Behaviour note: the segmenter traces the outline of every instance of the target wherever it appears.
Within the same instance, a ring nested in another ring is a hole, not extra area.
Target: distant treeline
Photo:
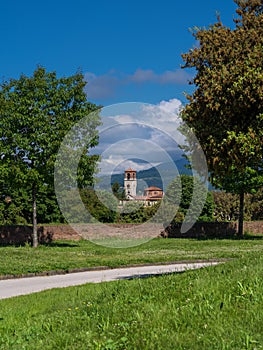
[[[159,210],[160,203],[150,206],[143,206],[141,202],[127,201],[124,206],[120,206],[120,201],[113,194],[103,190],[95,191],[92,188],[80,189],[80,195],[85,206],[90,214],[90,222],[97,220],[102,222],[111,223],[115,222],[140,223],[147,221]],[[193,177],[188,175],[183,175],[178,178],[176,178],[167,189],[164,199],[165,204],[160,215],[171,217],[171,212],[174,213],[174,220],[178,222],[183,221],[189,209],[190,204],[192,200],[193,182]],[[27,224],[31,223],[32,213],[32,208],[31,199],[29,193],[24,187],[20,189],[9,190],[7,195],[2,197],[0,203],[0,225],[17,224]],[[203,208],[198,218],[198,221],[234,221],[238,219],[239,207],[239,196],[220,191],[209,191]],[[53,190],[47,186],[42,186],[40,195],[38,198],[38,223],[65,223],[66,221],[60,210]],[[253,195],[249,194],[245,196],[245,220],[263,220],[263,188]],[[70,193],[66,193],[64,198],[71,204],[69,219],[75,222],[81,222],[79,203],[74,198]],[[200,183],[194,205],[194,210],[198,211],[203,204],[198,197],[200,192],[200,198],[203,189]],[[180,198],[180,202],[176,203],[176,198]],[[179,189],[179,181],[182,191],[177,191]]]

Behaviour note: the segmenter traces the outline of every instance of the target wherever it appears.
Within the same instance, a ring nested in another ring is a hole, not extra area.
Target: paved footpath
[[[214,262],[178,263],[166,265],[142,266],[132,267],[100,270],[80,272],[72,273],[61,275],[29,277],[3,280],[0,281],[0,299],[10,298],[16,296],[29,294],[53,288],[61,288],[71,286],[82,285],[88,283],[97,283],[116,280],[143,277],[167,273],[180,272],[188,270],[198,269],[204,267],[215,265],[221,262]]]

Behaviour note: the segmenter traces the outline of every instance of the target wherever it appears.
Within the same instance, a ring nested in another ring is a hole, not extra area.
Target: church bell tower
[[[136,171],[130,168],[126,170],[125,171],[124,180],[124,184],[125,194],[128,199],[130,197],[128,196],[135,197],[136,195],[137,186]]]

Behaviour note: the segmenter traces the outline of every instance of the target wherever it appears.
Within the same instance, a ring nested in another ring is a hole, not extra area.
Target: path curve
[[[164,265],[142,266],[111,269],[90,271],[71,273],[63,275],[43,276],[21,278],[4,280],[0,280],[0,299],[4,299],[14,297],[16,296],[29,294],[53,288],[65,288],[63,287],[82,285],[88,283],[97,283],[117,280],[151,276],[156,275],[186,271],[216,265],[223,262],[217,261],[211,262],[203,262],[181,263],[177,263]]]

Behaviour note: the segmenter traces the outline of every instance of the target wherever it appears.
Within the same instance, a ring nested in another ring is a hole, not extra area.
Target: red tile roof
[[[152,187],[146,188],[145,187],[144,191],[162,191],[162,189],[154,186],[150,186]]]
[[[131,169],[133,168],[127,168],[129,169],[125,170],[125,172],[136,172],[136,170]]]

